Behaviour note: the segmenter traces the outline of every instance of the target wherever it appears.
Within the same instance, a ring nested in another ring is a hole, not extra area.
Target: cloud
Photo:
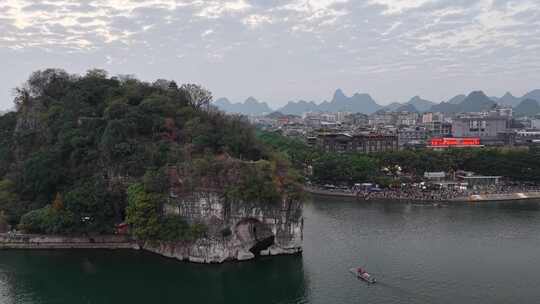
[[[237,0],[233,1],[207,1],[201,2],[199,6],[201,7],[200,11],[196,14],[200,17],[209,18],[213,19],[221,17],[225,14],[230,13],[242,12],[248,10],[251,6],[249,3],[243,0]]]
[[[256,28],[264,25],[265,24],[271,24],[273,19],[269,16],[258,14],[253,14],[246,17],[242,20],[242,23],[250,27],[251,28]]]
[[[433,0],[369,0],[368,3],[370,5],[376,5],[385,7],[382,14],[392,15],[393,14],[400,14],[405,12],[408,10],[418,8],[424,5],[435,1]]]
[[[400,81],[405,84],[414,80],[409,74],[429,75],[433,78],[450,76],[466,78],[472,69],[479,73],[521,74],[535,72],[540,61],[540,2],[536,0],[0,0],[0,57],[5,62],[28,63],[30,67],[42,67],[43,56],[51,56],[50,65],[79,62],[81,67],[88,65],[123,68],[155,67],[157,73],[175,67],[170,73],[171,77],[183,73],[199,77],[199,82],[209,81],[218,88],[233,88],[231,73],[257,88],[255,81],[265,82],[258,89],[274,94],[266,84],[281,81],[291,92],[297,88],[289,84],[307,82],[305,91],[312,92],[314,83],[341,86],[338,82],[371,83],[402,75],[404,79],[393,81],[392,85]]]

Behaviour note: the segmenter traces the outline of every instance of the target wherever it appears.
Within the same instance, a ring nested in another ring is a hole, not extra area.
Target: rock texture
[[[227,202],[216,192],[197,192],[188,196],[171,199],[164,209],[165,214],[173,214],[182,216],[191,223],[203,223],[209,228],[206,237],[192,242],[178,242],[174,243],[156,242],[147,242],[142,245],[143,249],[168,257],[200,263],[220,263],[231,260],[239,261],[252,259],[258,255],[275,255],[300,253],[302,249],[303,223],[301,202],[284,201],[279,204],[272,204],[245,202]]]

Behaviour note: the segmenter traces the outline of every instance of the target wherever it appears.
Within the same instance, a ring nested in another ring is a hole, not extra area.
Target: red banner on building
[[[479,146],[481,145],[480,140],[480,138],[432,138],[430,141],[430,146],[433,147],[462,147]]]

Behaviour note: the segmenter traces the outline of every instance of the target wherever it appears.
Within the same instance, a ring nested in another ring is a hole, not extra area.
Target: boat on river
[[[352,268],[351,267],[350,272],[358,278],[370,284],[372,284],[376,283],[376,279],[368,273],[368,272],[361,268]]]

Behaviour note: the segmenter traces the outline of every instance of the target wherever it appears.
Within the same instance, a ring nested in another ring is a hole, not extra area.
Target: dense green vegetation
[[[69,74],[62,70],[50,69],[33,73],[27,82],[16,90],[16,112],[0,116],[0,212],[4,221],[30,232],[43,233],[111,233],[116,224],[126,221],[130,224],[133,234],[140,238],[168,240],[196,238],[204,234],[205,228],[196,223],[189,224],[182,218],[165,216],[161,210],[172,185],[178,193],[187,193],[200,189],[211,189],[221,191],[226,199],[238,199],[274,202],[286,197],[294,199],[299,191],[298,176],[288,170],[289,162],[255,137],[254,129],[241,116],[227,116],[211,107],[211,93],[200,86],[190,84],[179,86],[174,81],[158,80],[153,83],[146,83],[129,76],[110,77],[103,70],[92,70],[81,76]]]
[[[382,184],[389,184],[398,170],[410,177],[418,179],[427,171],[437,171],[454,172],[458,170],[466,170],[485,175],[499,175],[514,181],[540,182],[540,155],[535,151],[488,148],[474,149],[451,149],[443,151],[424,150],[418,151],[407,150],[388,153],[366,155],[353,153],[349,154],[325,153],[309,147],[301,141],[284,137],[276,133],[264,132],[259,132],[258,137],[269,145],[279,149],[289,157],[292,163],[300,169],[310,166],[312,171],[309,177],[312,181],[321,184],[351,185],[357,183],[375,181]]]

